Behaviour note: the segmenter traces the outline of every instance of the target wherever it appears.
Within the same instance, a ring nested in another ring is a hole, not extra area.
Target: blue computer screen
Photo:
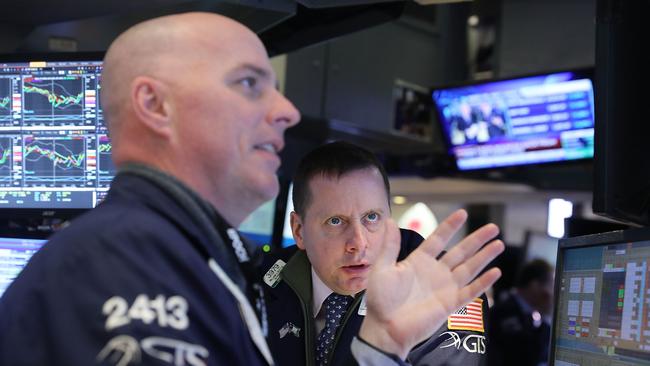
[[[0,237],[0,298],[9,285],[16,277],[27,263],[34,253],[39,250],[46,240],[40,239],[8,238],[4,237]]]
[[[46,61],[36,58],[27,58],[20,60],[15,56],[9,61],[0,55],[0,208],[60,208],[81,209],[94,207],[105,195],[115,172],[111,157],[111,145],[99,103],[102,56],[93,54],[86,57],[82,55],[64,56]]]
[[[568,71],[534,76],[495,81],[482,82],[459,87],[435,89],[432,94],[450,154],[455,158],[458,170],[470,170],[593,158],[594,137],[594,104],[593,87],[588,71]]]
[[[275,200],[272,200],[265,203],[250,214],[240,225],[238,229],[241,234],[252,243],[261,246],[270,245],[272,240],[273,234],[275,215]]]

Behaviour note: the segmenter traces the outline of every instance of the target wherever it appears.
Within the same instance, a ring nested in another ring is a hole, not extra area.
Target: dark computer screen
[[[558,366],[581,365],[650,365],[650,272],[648,266],[650,262],[650,229],[644,228],[591,235],[560,240],[556,273],[556,293],[551,358],[552,364]]]
[[[39,250],[46,240],[42,239],[12,238],[4,237],[0,237],[0,298],[9,285],[16,277],[27,263],[34,253]]]
[[[650,63],[650,55],[634,39],[639,35],[647,31],[647,16],[650,12],[650,1],[596,0],[596,67],[595,71],[596,121],[593,197],[593,212],[620,221],[650,226],[650,160],[647,155],[650,135],[650,127],[645,107],[648,102],[648,85],[650,85],[650,73],[644,71]]]
[[[50,208],[79,209],[92,208],[105,196],[115,171],[110,157],[111,145],[99,103],[102,54],[76,54],[75,55],[11,56],[0,56],[0,208],[26,208],[35,209]]]
[[[478,82],[463,86],[434,89],[432,94],[449,152],[454,157],[458,170],[472,170],[593,158],[594,144],[594,98],[590,69],[574,71],[557,72],[500,80]]]

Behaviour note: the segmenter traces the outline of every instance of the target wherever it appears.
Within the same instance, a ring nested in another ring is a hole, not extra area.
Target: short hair
[[[517,288],[526,288],[531,283],[536,281],[542,284],[545,284],[552,280],[553,267],[546,261],[542,259],[535,259],[524,265],[519,272],[515,284]]]
[[[348,173],[355,171],[373,168],[377,169],[382,176],[389,205],[390,205],[390,186],[387,174],[382,164],[374,154],[366,149],[354,144],[342,141],[337,141],[320,146],[313,150],[303,157],[299,164],[293,179],[293,201],[294,209],[300,216],[304,216],[312,196],[309,188],[309,184],[312,178],[319,176],[331,178],[339,178]]]

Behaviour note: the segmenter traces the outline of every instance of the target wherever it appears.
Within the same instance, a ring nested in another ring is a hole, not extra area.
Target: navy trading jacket
[[[312,307],[312,294],[311,265],[305,252],[293,246],[265,258],[262,268],[264,268],[266,301],[269,319],[268,340],[271,351],[279,365],[287,366],[296,365],[315,365],[315,341],[317,337]],[[485,356],[487,343],[484,333],[488,307],[487,299],[483,296],[449,317],[448,322],[435,332],[433,336],[412,350],[407,359],[411,364],[436,366],[449,365],[468,366],[481,364]],[[356,365],[350,351],[350,345],[354,336],[358,334],[363,318],[360,311],[363,295],[359,293],[350,307],[337,331],[334,347],[330,354],[328,365]],[[401,229],[401,247],[399,259],[403,259],[422,242],[423,238],[418,234],[410,230]],[[274,275],[279,270],[280,281],[272,287]],[[287,262],[283,267],[282,262]]]
[[[536,321],[532,309],[513,293],[508,298],[495,305],[490,315],[490,332],[492,341],[488,359],[488,366],[535,366],[548,364],[551,330],[550,324],[542,320],[538,312]]]
[[[247,313],[235,297],[233,288],[241,285],[242,279],[235,253],[223,235],[215,235],[214,220],[209,220],[195,194],[170,177],[154,171],[154,175],[122,172],[117,175],[104,202],[72,223],[69,227],[58,233],[37,253],[0,300],[0,364],[13,366],[30,365],[202,365],[268,365],[262,350],[252,339],[249,329],[255,328],[242,314]],[[223,276],[223,272],[234,274],[229,282]]]

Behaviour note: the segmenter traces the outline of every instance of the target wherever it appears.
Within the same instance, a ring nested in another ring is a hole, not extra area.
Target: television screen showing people
[[[593,87],[588,70],[552,73],[527,77],[477,83],[465,86],[433,90],[432,94],[448,145],[450,154],[454,156],[459,170],[472,170],[593,158],[594,144],[594,98]]]
[[[7,62],[0,59],[0,208],[72,208],[77,209],[92,208],[103,199],[113,178],[115,169],[111,160],[111,145],[99,103],[100,82],[102,68],[101,55],[87,59],[77,60],[71,58],[52,61],[24,60]]]

